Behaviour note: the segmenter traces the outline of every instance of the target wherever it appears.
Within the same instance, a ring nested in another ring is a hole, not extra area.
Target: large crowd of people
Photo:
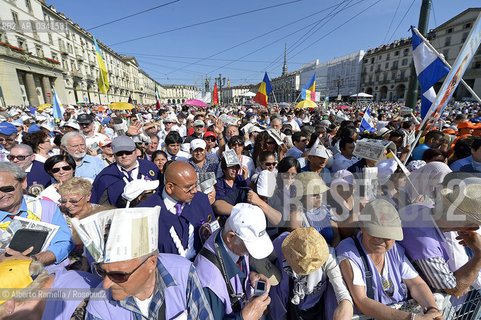
[[[481,158],[481,104],[453,103],[431,126],[421,129],[419,111],[407,112],[402,103],[378,103],[334,103],[314,109],[257,105],[196,107],[186,105],[138,106],[124,112],[97,105],[66,106],[62,119],[53,119],[52,111],[12,106],[0,111],[0,319],[303,319],[352,319],[356,314],[375,319],[444,319],[439,293],[449,297],[455,312],[466,312],[466,294],[481,289]],[[56,231],[43,243],[34,232],[24,233],[23,250],[11,247],[20,222],[42,232],[42,222]],[[369,107],[372,126],[362,125]]]

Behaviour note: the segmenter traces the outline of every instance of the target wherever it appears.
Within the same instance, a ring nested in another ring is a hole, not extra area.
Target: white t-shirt
[[[362,272],[360,268],[353,262],[349,258],[342,256],[338,256],[339,264],[347,258],[350,263],[353,273],[353,284],[360,286],[366,286],[362,276]],[[412,279],[418,276],[418,274],[406,256],[404,256],[402,266],[401,275],[402,279]],[[383,281],[383,285],[387,283],[387,287],[384,288],[387,292],[390,288],[389,284],[390,282],[389,271],[389,267],[390,261],[387,256],[387,253],[385,253],[385,263],[383,268],[381,277]]]
[[[144,300],[141,300],[135,297],[135,296],[133,297],[135,302],[139,308],[142,313],[143,316],[147,318],[149,317],[149,309],[150,303],[153,297],[153,295],[150,296],[150,297]]]

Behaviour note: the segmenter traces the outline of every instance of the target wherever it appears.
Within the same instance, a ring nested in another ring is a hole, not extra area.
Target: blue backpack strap
[[[355,244],[358,251],[364,267],[365,281],[367,291],[366,292],[368,298],[373,299],[374,299],[374,293],[372,285],[372,277],[373,275],[369,267],[366,254],[362,248],[360,243],[356,236],[353,236],[352,239],[354,240],[354,244]]]

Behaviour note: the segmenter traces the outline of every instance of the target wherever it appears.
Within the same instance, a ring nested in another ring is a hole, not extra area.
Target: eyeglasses
[[[182,187],[177,184],[173,182],[170,182],[181,189],[186,193],[190,193],[195,190],[197,190],[197,189],[199,185],[199,183],[197,182],[192,186],[190,188],[186,187]],[[188,188],[187,190],[185,189]]]
[[[277,162],[265,162],[264,165],[268,167],[271,166],[276,166],[277,164]]]
[[[231,147],[244,146],[243,143],[239,142],[234,142],[236,143],[232,143],[231,146]]]
[[[115,156],[120,157],[126,155],[132,155],[133,151],[120,151],[116,153],[115,152]]]
[[[96,272],[100,277],[105,278],[107,275],[113,282],[118,283],[123,283],[129,280],[130,276],[138,270],[148,259],[147,257],[142,263],[129,273],[118,271],[108,272],[103,269],[100,265],[101,264],[95,264],[94,267]]]
[[[305,139],[301,139],[300,141],[301,143],[305,143],[309,140]]]
[[[150,144],[147,142],[136,142],[136,145],[139,146],[145,145],[146,146]]]
[[[44,140],[46,141],[42,141],[42,143],[50,143],[50,140]]]
[[[15,160],[16,159],[20,160],[18,161],[23,161],[28,157],[32,156],[32,154],[28,155],[20,155],[16,156],[11,154],[7,156],[7,159],[11,161]]]
[[[72,168],[69,164],[68,166],[65,166],[56,168],[52,168],[51,171],[53,173],[57,173],[62,169],[64,171],[68,171],[72,170]]]
[[[80,202],[84,197],[83,195],[82,197],[77,200],[59,200],[59,203],[62,204],[68,204],[66,203],[76,204]]]
[[[4,187],[0,187],[0,192],[5,193],[10,193],[14,191],[15,191],[16,187],[14,186],[2,186]]]
[[[215,138],[211,137],[207,137],[209,138],[204,138],[205,141],[211,142],[215,142]]]

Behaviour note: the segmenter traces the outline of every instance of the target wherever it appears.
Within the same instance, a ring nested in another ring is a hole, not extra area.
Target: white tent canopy
[[[240,94],[240,96],[245,97],[254,97],[256,94],[252,92],[245,92],[247,93]]]
[[[363,92],[359,92],[361,93],[354,94],[349,97],[353,97],[366,98],[372,98],[373,96],[369,94]]]

